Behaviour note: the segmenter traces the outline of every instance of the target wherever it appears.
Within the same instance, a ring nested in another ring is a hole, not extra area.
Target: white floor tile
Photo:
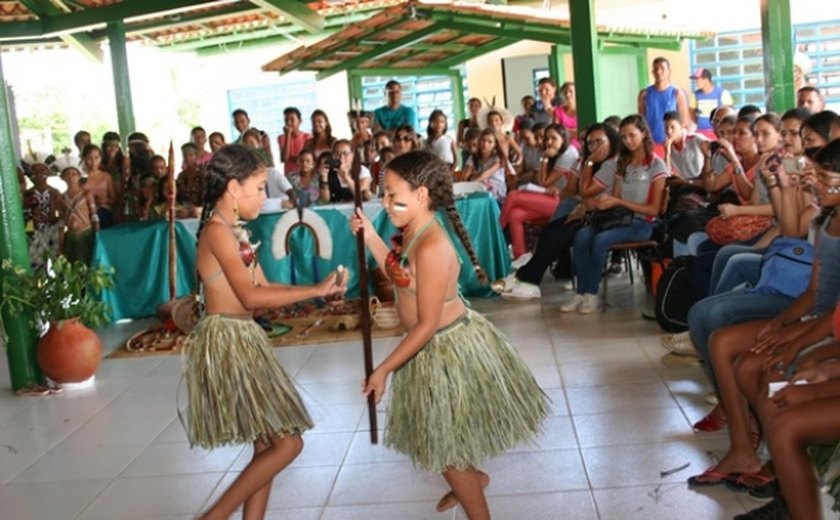
[[[510,339],[552,401],[552,413],[535,443],[525,443],[481,465],[493,478],[486,495],[496,520],[725,519],[754,506],[722,488],[695,492],[687,490],[684,479],[706,468],[728,448],[726,429],[713,435],[691,432],[691,424],[712,408],[702,401],[710,386],[698,367],[672,369],[661,366],[658,326],[638,317],[651,300],[639,283],[631,287],[625,275],[610,281],[610,301],[616,306],[590,316],[560,314],[557,307],[569,295],[548,275],[541,300],[513,305],[498,298],[473,300]],[[251,447],[237,446],[210,451],[191,449],[176,415],[176,396],[182,364],[179,355],[103,361],[91,391],[25,399],[10,392],[5,358],[0,357],[0,447],[0,516],[3,520],[192,519],[233,482],[251,458]],[[304,435],[304,452],[274,480],[267,518],[304,520],[465,519],[459,507],[438,515],[433,506],[449,488],[442,476],[416,469],[407,457],[381,445],[388,406],[388,396],[377,406],[380,445],[370,445],[366,404],[360,393],[362,356],[360,342],[276,348],[274,352],[296,382],[316,427]],[[127,335],[148,323],[123,323],[105,330],[107,349],[122,343]],[[374,340],[374,358],[381,360],[395,347],[400,338]],[[659,473],[687,463],[690,467],[662,478]]]
[[[0,490],[0,511],[4,520],[64,520],[76,518],[87,506],[108,484],[108,480],[66,480],[61,482],[37,482],[9,484]]]
[[[139,445],[119,446],[74,446],[61,444],[39,459],[16,478],[13,483],[28,482],[52,482],[70,480],[84,480],[113,479],[120,475],[142,451],[143,447]]]
[[[114,480],[91,504],[81,516],[79,520],[112,520],[116,518],[129,519],[160,516],[195,515],[199,513],[203,504],[224,475],[223,473],[206,473],[197,475],[159,476],[130,478],[124,477]]]
[[[687,490],[685,484],[679,483],[662,484],[620,488],[599,489],[593,490],[601,520],[674,520],[678,518],[707,519],[729,519],[738,514],[746,512],[733,493],[722,487],[704,490],[702,494]]]

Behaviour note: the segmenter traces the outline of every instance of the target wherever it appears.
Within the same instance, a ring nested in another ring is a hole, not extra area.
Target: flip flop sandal
[[[689,488],[696,487],[704,487],[723,484],[733,481],[739,477],[740,473],[729,473],[717,471],[714,466],[709,468],[702,473],[688,478],[687,481]]]
[[[757,490],[761,488],[767,488],[776,482],[776,477],[767,475],[760,472],[753,473],[743,473],[733,480],[726,483],[727,487],[734,491],[746,491]],[[769,497],[773,497],[772,493]]]

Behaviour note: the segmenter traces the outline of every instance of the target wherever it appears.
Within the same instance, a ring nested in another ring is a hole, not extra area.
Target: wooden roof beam
[[[295,0],[250,0],[253,4],[276,13],[281,16],[304,28],[308,32],[312,34],[316,34],[324,30],[326,26],[325,18],[311,9],[307,5]]]
[[[316,76],[316,80],[322,80],[335,74],[342,71],[355,68],[372,59],[377,59],[409,46],[420,41],[439,30],[435,23],[430,26],[417,30],[411,32],[407,35],[392,41],[384,45],[362,53],[355,57],[344,61],[340,64],[320,72]]]
[[[98,42],[86,34],[81,33],[75,33],[63,34],[59,36],[62,41],[75,48],[92,61],[96,63],[102,63],[104,58],[102,50]],[[19,0],[23,5],[42,20],[52,16],[62,15],[64,12],[46,0]]]

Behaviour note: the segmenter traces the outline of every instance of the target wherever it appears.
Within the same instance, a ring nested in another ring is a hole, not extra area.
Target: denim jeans
[[[762,254],[754,252],[743,252],[730,256],[718,278],[715,284],[714,271],[717,266],[717,259],[713,268],[713,282],[712,294],[716,294],[728,292],[744,284],[750,287],[754,287],[757,283],[761,274]]]
[[[688,321],[691,339],[698,353],[702,357],[704,368],[710,380],[717,391],[717,385],[709,351],[710,340],[713,333],[728,326],[753,320],[773,318],[792,304],[794,298],[782,295],[748,294],[742,289],[714,295],[699,301],[692,306],[688,314]]]
[[[635,217],[630,225],[617,227],[599,232],[589,226],[580,229],[574,239],[574,248],[573,252],[578,294],[597,294],[599,286],[608,255],[608,248],[612,245],[625,242],[639,241],[649,239],[654,228],[654,223]]]
[[[708,239],[708,235],[702,231],[701,231],[690,234],[685,243],[673,239],[673,247],[672,256],[675,258],[679,256],[696,256],[697,252],[697,248],[699,244]]]
[[[735,244],[728,244],[717,251],[712,265],[711,276],[709,287],[710,294],[716,294],[731,289],[732,287],[719,292],[717,288],[723,274],[730,261],[734,256],[746,253],[750,253],[762,255],[767,249],[757,249],[749,245]],[[760,271],[760,256],[759,259],[759,265],[754,267]]]

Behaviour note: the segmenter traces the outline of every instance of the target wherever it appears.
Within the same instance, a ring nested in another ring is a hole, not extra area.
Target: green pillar
[[[765,96],[769,110],[780,112],[796,106],[793,59],[793,37],[790,10],[790,0],[761,0],[761,19],[765,89]]]
[[[578,127],[582,129],[598,121],[597,98],[596,88],[599,83],[598,54],[598,37],[595,27],[595,15],[594,8],[595,0],[570,0],[569,4],[573,63],[577,102],[578,120]]]
[[[458,123],[466,117],[466,106],[464,94],[463,75],[460,67],[450,74],[453,98],[453,112],[454,120],[452,123],[451,128],[457,129]]]
[[[0,261],[10,260],[13,264],[29,271],[30,263],[27,239],[25,234],[20,190],[17,175],[10,113],[2,69],[2,61],[0,58]],[[32,315],[13,315],[4,311],[2,315],[2,321],[7,337],[7,355],[12,387],[15,390],[43,382],[43,377],[37,364],[35,355],[36,333],[29,324]]]
[[[559,46],[555,44],[551,46],[549,58],[549,73],[552,79],[557,83],[558,87],[565,82],[565,71],[563,55]]]
[[[362,101],[362,76],[355,74],[351,71],[347,71],[348,93],[351,109],[353,108],[353,103],[357,100]]]
[[[126,48],[125,27],[122,21],[107,23],[107,33],[111,56],[112,69],[119,127],[121,138],[126,141],[128,135],[135,131],[135,125],[129,71]]]

